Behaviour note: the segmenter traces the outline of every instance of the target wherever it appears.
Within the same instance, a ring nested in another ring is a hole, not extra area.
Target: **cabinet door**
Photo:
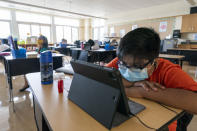
[[[196,34],[197,30],[197,14],[192,14],[192,32],[195,32]]]
[[[192,30],[192,15],[184,15],[182,18],[182,25],[181,32],[191,32]]]

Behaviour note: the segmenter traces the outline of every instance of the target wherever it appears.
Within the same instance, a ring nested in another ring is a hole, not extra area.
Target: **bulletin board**
[[[119,36],[119,34],[120,30],[124,29],[126,33],[130,31],[131,31],[132,27],[132,25],[137,25],[139,29],[139,27],[145,27],[152,28],[158,33],[159,33],[161,39],[163,39],[167,37],[165,36],[172,35],[173,33],[173,31],[175,23],[175,17],[167,17],[169,18],[164,18],[154,19],[148,20],[138,21],[126,24],[116,25],[114,25],[115,31]],[[160,25],[161,22],[166,23],[167,23],[166,31],[162,32],[161,33],[159,29]]]

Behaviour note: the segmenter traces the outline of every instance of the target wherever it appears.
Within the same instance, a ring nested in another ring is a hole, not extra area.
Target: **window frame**
[[[56,27],[59,26],[63,27],[62,29],[63,31],[63,37],[65,37],[64,34],[65,34],[64,30],[64,26],[65,27],[71,27],[71,43],[69,44],[74,43],[72,33],[72,29],[75,28],[77,29],[78,35],[77,33],[78,37],[79,40],[79,27],[75,26],[62,25],[56,24],[55,26],[55,30],[57,31],[57,28]],[[57,38],[57,32],[56,33],[56,40]],[[57,39],[56,42],[58,42]]]
[[[47,42],[51,43],[52,41],[52,36],[51,31],[52,27],[51,24],[46,24],[31,22],[25,22],[17,21],[17,25],[18,31],[19,41],[20,39],[19,26],[19,24],[23,24],[30,25],[30,35],[32,35],[32,25],[38,25],[39,27],[39,31],[41,34],[41,26],[49,26],[50,28],[50,41]]]
[[[15,11],[15,14],[16,16],[15,16],[17,24],[18,22],[21,23],[27,23],[40,24],[48,25],[52,25],[51,20],[51,18],[54,16],[45,14],[33,12],[24,11],[18,10],[20,11]],[[47,16],[50,18],[50,22],[48,23],[42,23],[29,21],[17,20],[17,13],[17,12],[21,12],[33,14],[39,15],[39,14]]]
[[[94,38],[94,29],[98,29],[98,40],[101,41],[102,41],[102,39],[100,39],[101,34],[100,36],[101,33],[101,28],[106,28],[104,26],[100,26],[98,27],[93,27],[92,30],[93,40]],[[104,39],[104,33],[103,35],[103,39]]]
[[[11,20],[0,19],[0,22],[8,22],[9,23],[10,31],[10,35],[12,35],[12,29],[11,24]]]

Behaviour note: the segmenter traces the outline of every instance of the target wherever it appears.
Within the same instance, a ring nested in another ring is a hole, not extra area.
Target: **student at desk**
[[[158,34],[154,30],[147,28],[138,28],[126,34],[121,40],[119,46],[117,50],[117,55],[118,57],[111,61],[107,66],[117,68],[120,72],[123,78],[123,82],[127,96],[132,97],[136,97],[149,99],[160,103],[182,109],[194,114],[197,114],[197,94],[193,92],[197,91],[197,83],[187,74],[181,69],[179,65],[174,64],[167,60],[161,59],[158,58],[159,54],[160,44],[160,38]],[[187,114],[188,117],[187,120],[181,121],[185,115],[180,119],[179,118],[177,126],[177,121],[170,124],[169,129],[171,131],[177,131],[175,130],[181,131],[187,128],[188,123],[192,120],[192,114]]]
[[[96,41],[95,39],[94,44],[91,48],[92,50],[96,50],[100,49],[99,44],[97,39]]]
[[[115,45],[114,47],[115,43],[113,42],[114,43],[110,42],[112,43],[109,42],[105,43],[105,48],[104,46],[105,50],[111,50],[115,49]]]
[[[59,45],[61,48],[66,48],[67,44],[67,40],[66,39],[62,39],[62,40]]]
[[[40,54],[42,52],[47,50],[48,48],[48,42],[47,37],[46,37],[42,35],[40,35],[38,39],[38,49],[36,51]],[[19,90],[21,91],[19,92],[23,92],[24,91],[29,87],[27,82],[25,78],[25,84],[23,88]]]
[[[44,51],[48,50],[48,42],[47,37],[46,37],[42,35],[40,35],[40,37],[38,39],[38,49],[36,50],[39,54]]]

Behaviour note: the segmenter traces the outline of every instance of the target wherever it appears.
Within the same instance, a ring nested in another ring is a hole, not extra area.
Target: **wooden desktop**
[[[106,128],[89,115],[76,105],[67,98],[69,88],[72,80],[72,76],[67,76],[64,81],[64,91],[62,94],[58,94],[57,81],[54,81],[53,85],[48,85],[42,86],[40,80],[40,73],[32,73],[26,75],[27,80],[33,93],[35,117],[38,128],[40,131],[44,130],[63,131],[107,131],[108,129]],[[130,99],[143,105],[147,108],[138,114],[137,115],[141,120],[149,126],[156,129],[161,129],[166,127],[172,122],[180,117],[184,114],[184,111],[177,109],[169,107],[176,112],[173,112],[165,108],[159,104],[155,102],[148,100],[144,99],[130,98]],[[128,120],[120,125],[116,127],[112,128],[112,131],[131,131],[129,130],[138,131],[142,131],[151,130],[142,125],[134,116]]]

